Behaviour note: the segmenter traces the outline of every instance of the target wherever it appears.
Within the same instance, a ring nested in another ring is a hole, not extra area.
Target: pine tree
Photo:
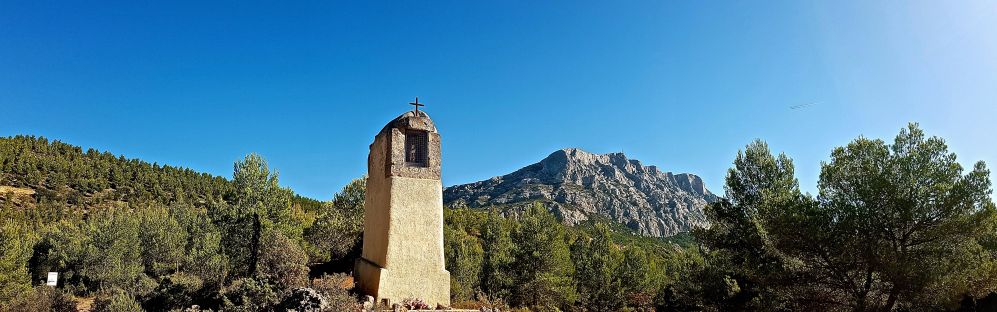
[[[575,269],[575,274],[579,296],[578,306],[591,311],[616,311],[622,307],[624,298],[621,280],[613,278],[622,259],[619,250],[613,245],[608,227],[601,223],[596,225],[594,232],[591,238],[584,236],[579,237],[571,248]]]
[[[358,246],[363,226],[363,213],[366,188],[366,177],[352,181],[334,196],[333,200],[322,204],[317,218],[311,227],[307,228],[304,233],[305,240],[308,244],[310,257],[318,261],[340,260]]]
[[[9,302],[19,295],[31,289],[31,284],[30,275],[27,267],[27,263],[31,255],[31,248],[35,240],[35,235],[13,220],[9,219],[0,219],[0,302]]]
[[[138,295],[147,290],[142,283],[144,279],[149,279],[143,273],[142,250],[139,232],[140,218],[123,207],[116,207],[97,212],[88,217],[85,226],[86,239],[82,255],[82,262],[78,272],[84,283],[91,290],[118,288],[127,291],[133,295]]]
[[[140,225],[142,229],[140,236],[142,244],[142,257],[146,272],[153,277],[166,275],[180,271],[180,266],[186,262],[187,252],[188,233],[170,213],[167,208],[158,206],[144,207],[137,212],[141,218]]]
[[[278,173],[271,173],[266,161],[257,154],[250,154],[242,161],[235,163],[233,178],[236,196],[235,203],[226,210],[220,211],[215,219],[223,230],[224,249],[231,262],[230,268],[234,270],[237,276],[251,276],[255,274],[260,255],[260,242],[264,232],[273,230],[293,239],[301,238],[301,226],[292,221],[290,202],[293,192],[278,185]]]
[[[577,298],[572,276],[574,272],[569,249],[565,239],[565,228],[541,204],[533,204],[521,215],[520,226],[513,232],[513,238],[517,245],[514,262],[511,266],[517,288],[513,291],[512,300],[514,304],[525,306],[529,305],[539,310],[567,309]]]
[[[637,246],[629,246],[624,250],[622,261],[618,267],[614,277],[616,281],[622,288],[624,294],[625,304],[628,309],[639,311],[649,311],[653,306],[653,300],[659,289],[664,286],[663,283],[664,275],[656,260],[659,258],[654,257]]]
[[[480,277],[483,252],[481,245],[477,238],[466,233],[463,229],[451,226],[445,226],[444,231],[446,269],[450,272],[451,278],[451,296],[454,302],[470,300],[480,285]]]
[[[515,246],[512,241],[509,222],[493,209],[489,211],[481,233],[481,243],[483,251],[481,282],[482,291],[489,296],[495,298],[509,298],[513,285],[513,276],[510,267],[514,259],[513,251]]]

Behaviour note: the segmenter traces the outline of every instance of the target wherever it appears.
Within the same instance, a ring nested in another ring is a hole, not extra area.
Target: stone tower
[[[409,298],[421,298],[433,307],[437,304],[450,305],[450,274],[445,268],[443,249],[443,211],[441,174],[440,137],[432,121],[426,113],[417,110],[407,112],[388,123],[376,136],[370,147],[365,204],[362,258],[357,260],[355,274],[358,285],[363,292],[382,301],[397,303]]]

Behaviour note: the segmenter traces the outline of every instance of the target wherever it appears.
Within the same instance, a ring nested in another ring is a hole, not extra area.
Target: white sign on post
[[[49,286],[55,286],[57,285],[58,277],[58,273],[56,272],[48,272],[46,285]]]

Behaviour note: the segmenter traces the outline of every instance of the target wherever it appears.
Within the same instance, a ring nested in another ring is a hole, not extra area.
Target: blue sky
[[[757,137],[795,159],[802,188],[814,192],[821,161],[827,160],[831,149],[862,135],[890,140],[909,121],[920,122],[927,133],[944,137],[966,166],[979,159],[997,165],[997,1],[730,1],[359,1],[353,2],[151,1],[4,1],[0,3],[0,135],[33,134],[134,157],[230,177],[233,163],[252,151],[262,154],[280,173],[282,183],[304,195],[326,200],[350,179],[364,175],[368,143],[386,122],[411,107],[405,104],[419,95],[443,136],[444,185],[451,185],[491,178],[537,161],[557,149],[574,146],[597,153],[624,151],[628,156],[673,172],[691,172],[702,176],[714,192],[722,192],[723,177],[738,149]]]

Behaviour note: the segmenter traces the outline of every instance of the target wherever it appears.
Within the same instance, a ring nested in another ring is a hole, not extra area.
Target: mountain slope
[[[15,206],[33,207],[39,204],[77,210],[87,210],[127,202],[156,202],[166,204],[184,202],[203,207],[233,200],[235,189],[231,181],[225,178],[184,168],[157,164],[91,149],[86,149],[56,140],[49,140],[43,137],[18,135],[10,137],[0,137],[0,204],[10,203]],[[317,209],[321,202],[296,195],[291,201],[307,211]]]
[[[621,153],[599,155],[572,148],[556,151],[541,161],[509,174],[478,182],[450,187],[444,190],[444,201],[451,205],[466,205],[471,207],[504,206],[521,207],[535,201],[544,202],[568,224],[574,225],[590,219],[606,218],[623,224],[641,235],[663,237],[686,231],[705,222],[702,208],[718,198],[706,188],[699,176],[691,174],[675,174],[658,170],[655,166],[643,166],[639,161],[628,159]]]

